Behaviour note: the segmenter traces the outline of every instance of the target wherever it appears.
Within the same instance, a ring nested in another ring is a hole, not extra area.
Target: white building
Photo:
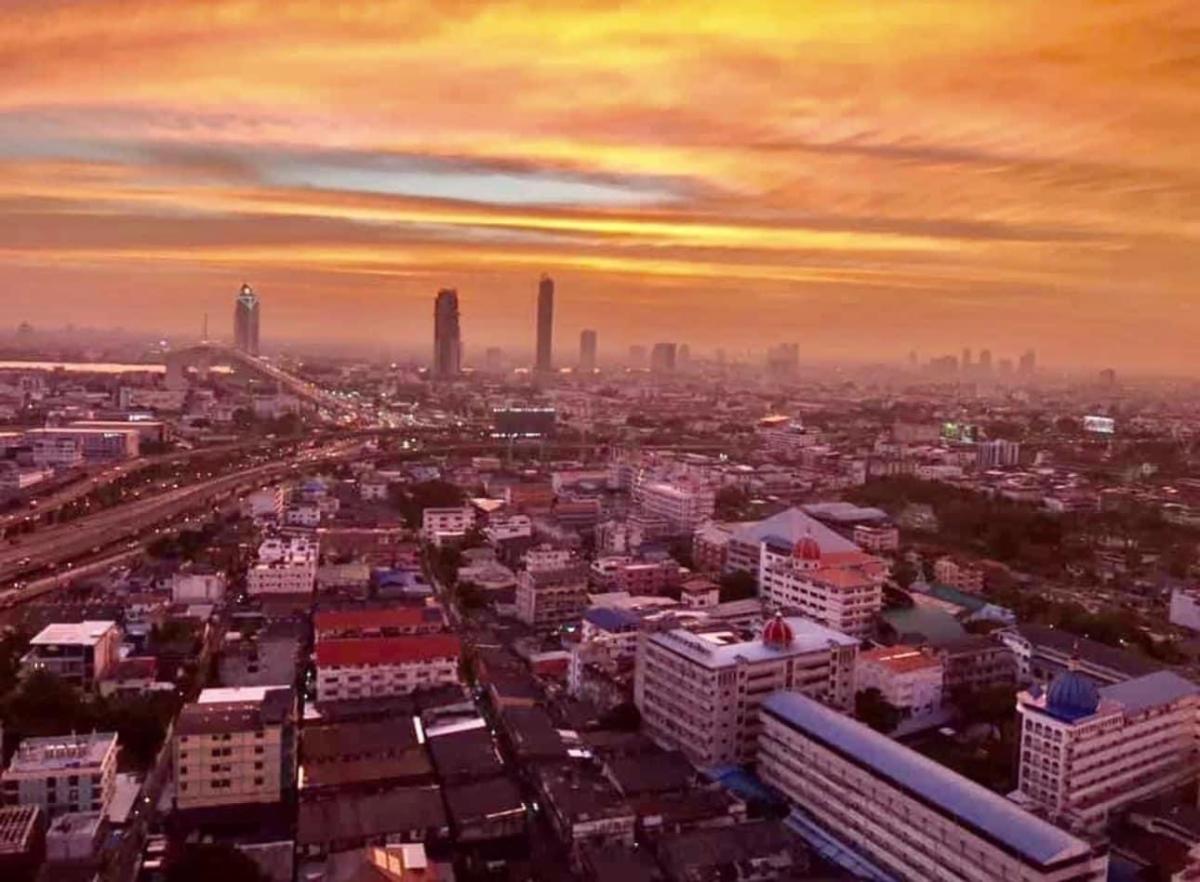
[[[92,733],[84,735],[67,735],[33,738],[22,741],[8,767],[0,776],[0,787],[5,805],[35,805],[52,818],[62,814],[79,812],[106,813],[115,791],[118,747],[118,739],[116,733]]]
[[[194,568],[183,568],[172,575],[172,602],[185,604],[198,603],[221,603],[225,596],[227,581],[225,573]]]
[[[894,525],[889,524],[879,525],[860,524],[854,527],[852,537],[855,544],[868,551],[876,553],[895,551],[899,548],[899,529]]]
[[[819,443],[821,439],[820,433],[806,429],[800,420],[783,417],[769,417],[759,422],[757,434],[768,452],[790,459],[798,457],[803,450]]]
[[[296,696],[290,686],[262,686],[254,687],[203,689],[197,701],[184,707],[176,720],[173,742],[176,807],[181,810],[252,804],[277,803],[294,787],[296,768]]]
[[[1017,708],[1022,721],[1019,782],[1020,795],[1062,823],[1088,831],[1102,831],[1113,812],[1154,795],[1196,781],[1200,773],[1199,686],[1170,671],[1162,671],[1101,687],[1077,669],[1061,673],[1046,690],[1036,686],[1018,695]]]
[[[84,462],[83,448],[80,439],[73,437],[35,436],[26,438],[26,443],[30,446],[32,460],[35,465],[55,469],[68,469],[82,466]]]
[[[316,502],[300,502],[287,507],[284,512],[284,521],[285,525],[309,528],[317,528],[320,524],[322,515],[321,506]]]
[[[484,530],[484,534],[488,543],[494,546],[498,545],[502,542],[531,537],[533,533],[532,519],[526,515],[492,516]]]
[[[1017,466],[1020,461],[1020,442],[995,439],[981,442],[976,445],[977,465],[980,470]]]
[[[763,705],[757,769],[764,782],[780,791],[801,810],[789,817],[789,825],[809,842],[820,846],[837,861],[853,859],[855,877],[972,882],[1104,882],[1107,876],[1108,853],[1029,813],[1008,800],[854,720],[796,693],[775,693]]]
[[[89,462],[104,461],[117,461],[135,457],[139,454],[140,435],[136,428],[115,429],[61,427],[46,427],[26,431],[26,441],[34,443],[42,439],[51,439],[55,441],[76,441],[81,449],[84,460]],[[37,455],[35,446],[35,460]]]
[[[634,489],[634,497],[642,513],[663,520],[670,535],[690,535],[702,524],[713,517],[715,509],[715,493],[712,487],[700,481],[674,481],[659,480],[641,483]]]
[[[1170,602],[1169,619],[1172,624],[1194,631],[1200,632],[1200,589],[1193,587],[1173,590]]]
[[[318,547],[316,542],[304,537],[270,537],[260,544],[257,561],[247,572],[247,592],[252,595],[273,594],[310,594],[314,591],[318,558]]]
[[[424,509],[422,515],[422,536],[429,541],[438,542],[440,537],[462,537],[474,524],[474,510],[469,506],[461,507],[429,507]]]
[[[321,639],[316,646],[317,702],[412,694],[416,690],[459,683],[460,638],[455,634],[433,633],[388,637]]]
[[[255,519],[263,519],[278,518],[282,515],[285,503],[285,494],[282,486],[276,486],[259,489],[249,494],[244,500],[244,509],[249,516]]]
[[[116,622],[104,620],[90,620],[76,623],[55,623],[48,625],[30,641],[30,648],[22,660],[22,670],[25,676],[35,671],[44,670],[75,686],[90,690],[118,663],[121,632]]]
[[[806,536],[793,545],[775,537],[769,537],[761,543],[758,579],[760,598],[776,609],[795,612],[842,633],[864,638],[870,635],[882,606],[887,566],[882,560],[858,551],[824,553],[816,540]]]
[[[571,549],[553,547],[549,545],[540,545],[526,551],[523,561],[527,570],[533,572],[545,572],[566,569],[577,562]]]
[[[845,709],[853,702],[854,671],[858,640],[801,618],[775,617],[755,636],[732,630],[695,633],[684,629],[645,633],[640,642],[635,675],[635,702],[642,715],[643,731],[662,746],[680,749],[698,766],[752,761],[755,753],[759,725],[758,708],[767,695],[778,690],[796,690]]]
[[[365,478],[359,482],[359,488],[360,498],[365,501],[387,501],[389,489],[389,484],[386,480],[376,477],[371,478]]]
[[[942,708],[944,676],[943,665],[935,656],[916,647],[900,645],[869,650],[860,653],[856,665],[856,693],[873,688],[879,690],[885,700],[908,718],[931,717]]]

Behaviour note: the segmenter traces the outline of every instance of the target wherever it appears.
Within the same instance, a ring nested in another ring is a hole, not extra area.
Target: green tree
[[[916,580],[918,575],[916,566],[912,562],[906,558],[902,558],[892,567],[892,579],[900,589],[907,591]]]
[[[721,576],[719,583],[720,587],[719,599],[721,603],[751,598],[757,595],[757,584],[755,576],[745,571],[735,571]]]
[[[873,729],[883,733],[892,733],[901,721],[901,711],[887,701],[879,689],[875,688],[858,691],[855,697],[855,716],[861,721]]]

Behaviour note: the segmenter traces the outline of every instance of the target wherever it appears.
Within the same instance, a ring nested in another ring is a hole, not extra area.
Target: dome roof
[[[804,535],[795,545],[793,549],[793,557],[805,561],[816,561],[820,560],[822,552],[819,544],[811,535]]]
[[[1100,695],[1097,687],[1093,681],[1076,670],[1067,670],[1055,677],[1048,690],[1047,695],[1046,709],[1055,716],[1067,720],[1074,720],[1095,714],[1100,701]]]
[[[791,627],[778,611],[773,618],[765,625],[762,634],[762,642],[769,647],[785,647],[791,645],[794,640],[794,633]]]

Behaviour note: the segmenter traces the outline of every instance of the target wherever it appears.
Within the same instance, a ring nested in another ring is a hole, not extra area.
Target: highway
[[[25,590],[36,586],[15,581],[24,576],[45,576],[62,563],[87,555],[95,555],[120,543],[135,544],[142,533],[193,510],[209,506],[229,495],[249,490],[282,476],[293,469],[356,455],[363,448],[360,441],[342,441],[306,451],[289,459],[255,466],[123,504],[58,525],[41,528],[0,550],[0,583],[16,583],[1,598],[9,604],[25,599]]]

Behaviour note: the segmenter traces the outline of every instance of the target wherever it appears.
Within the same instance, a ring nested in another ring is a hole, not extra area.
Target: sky
[[[806,357],[886,360],[989,347],[998,359],[1034,346],[1041,362],[1194,372],[1200,324],[1200,4],[1192,0],[986,0],[539,2],[252,0],[3,0],[0,60],[0,315],[15,323],[118,326],[196,336],[207,311],[214,336],[231,335],[233,297],[244,280],[262,297],[264,344],[317,338],[373,347],[428,344],[434,294],[440,286],[458,288],[468,353],[490,345],[531,349],[537,277],[545,271],[557,280],[556,358],[571,362],[582,327],[598,329],[602,356],[661,339],[744,352],[794,340]]]

